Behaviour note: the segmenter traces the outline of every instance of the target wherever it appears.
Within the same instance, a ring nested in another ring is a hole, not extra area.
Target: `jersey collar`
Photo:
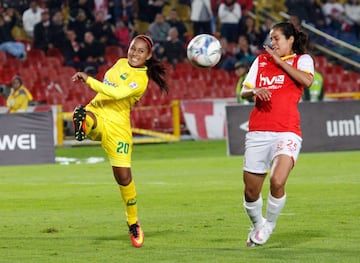
[[[296,56],[296,53],[293,54],[281,57],[282,60],[284,61],[288,59],[293,58]]]

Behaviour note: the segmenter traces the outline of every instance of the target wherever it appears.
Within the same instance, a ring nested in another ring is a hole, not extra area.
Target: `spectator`
[[[211,8],[212,13],[213,15],[211,19],[211,30],[212,34],[216,34],[218,30],[218,11],[221,0],[210,0]],[[189,2],[191,2],[190,0]]]
[[[119,16],[116,16],[122,19],[125,22],[130,25],[133,25],[134,23],[134,7],[133,9],[134,4],[134,0],[121,0],[119,5]]]
[[[308,88],[304,88],[303,97],[302,97],[304,101],[312,101],[310,102],[322,101],[324,96],[323,79],[323,77],[321,73],[315,70],[314,73],[314,79],[312,85]]]
[[[240,35],[244,35],[247,37],[251,50],[253,54],[257,54],[260,48],[262,48],[262,37],[260,29],[256,27],[255,19],[249,16],[248,16],[244,18],[244,22],[240,24],[240,30],[239,28]]]
[[[52,14],[56,12],[58,10],[62,10],[63,6],[65,1],[63,0],[45,0],[46,4],[46,7],[50,10],[48,11]]]
[[[238,43],[236,53],[235,55],[236,57],[239,61],[252,63],[254,61],[255,57],[255,55],[252,50],[249,41],[248,37],[245,35],[240,35],[238,39]]]
[[[22,16],[23,24],[23,26],[28,38],[32,39],[34,36],[34,29],[35,25],[39,23],[41,20],[41,15],[42,9],[38,6],[37,1],[33,0],[29,2],[29,8],[25,10]]]
[[[33,98],[31,93],[30,92],[23,84],[22,78],[19,76],[14,76],[11,82],[11,88],[10,95],[7,97],[6,104],[8,108],[8,113],[26,112],[30,101],[32,101]]]
[[[160,44],[166,41],[167,40],[168,32],[170,28],[170,26],[165,20],[165,18],[163,14],[161,13],[157,13],[159,14],[156,14],[154,22],[152,22],[149,26],[148,30],[151,35],[154,42],[156,43],[160,43]]]
[[[236,62],[235,53],[235,46],[229,45],[229,44],[226,38],[220,38],[220,41],[219,39],[222,49],[222,54],[219,62],[216,66],[216,68],[224,69],[227,67],[223,65],[224,63],[226,64],[228,60],[234,61],[234,63]],[[229,70],[230,72],[230,69]]]
[[[97,41],[91,31],[89,31],[85,33],[84,38],[84,42],[81,47],[79,51],[79,56],[82,70],[90,66],[96,68],[105,62],[105,45],[101,42]]]
[[[16,11],[20,13],[18,14],[23,14],[25,10],[27,10],[29,7],[29,2],[28,0],[18,1],[10,0],[6,0],[8,1],[0,1],[1,3],[0,5],[5,9],[10,8],[8,9],[13,9],[18,10]]]
[[[111,16],[108,11],[108,4],[107,0],[94,0],[94,7],[95,19],[96,21],[96,15],[98,11],[102,11],[104,17],[104,21],[106,21],[110,20]]]
[[[64,18],[63,13],[59,10],[56,10],[51,18],[51,21],[49,29],[49,42],[50,46],[48,47],[55,47],[61,49],[63,46],[66,36],[65,34],[66,26],[64,22]]]
[[[220,24],[220,36],[226,38],[228,42],[235,43],[236,43],[238,35],[237,33],[237,29],[239,22],[241,18],[241,6],[235,1],[237,0],[224,0],[224,2],[220,4],[218,11],[218,16]]]
[[[18,59],[23,60],[26,58],[26,52],[25,45],[21,42],[16,42],[13,37],[11,33],[11,31],[15,22],[15,16],[10,22],[6,22],[1,14],[0,15],[0,50],[1,50],[13,56]]]
[[[18,39],[26,40],[27,38],[26,34],[23,28],[22,20],[22,16],[17,9],[13,8],[7,8],[3,10],[2,14],[5,21],[5,22],[10,23],[12,23],[11,31],[12,35],[15,40]]]
[[[345,16],[345,12],[344,5],[339,2],[340,1],[332,0],[328,0],[323,4],[322,9],[323,13],[325,17],[325,21],[328,28],[332,30],[334,34],[337,34],[340,30],[345,29],[346,26],[347,28],[347,21],[344,20]]]
[[[75,30],[71,29],[68,29],[66,33],[66,38],[64,42],[63,48],[61,50],[64,58],[64,62],[65,66],[71,66],[76,68],[80,68],[79,64],[79,60],[80,42],[78,42],[77,37]]]
[[[246,35],[240,35],[238,38],[238,42],[234,52],[234,57],[231,57],[225,60],[222,65],[221,68],[226,70],[228,71],[232,71],[236,68],[234,68],[236,62],[240,61],[241,62],[246,62],[251,63],[254,61],[255,57],[254,53],[251,50],[250,46],[249,41]]]
[[[149,0],[148,3],[148,15],[149,21],[150,23],[156,19],[156,15],[163,12],[163,9],[165,5],[165,1],[163,0]]]
[[[344,11],[347,18],[352,22],[355,34],[358,40],[360,40],[360,0],[349,0],[345,2],[344,7],[345,11]]]
[[[125,21],[120,18],[119,18],[117,22],[116,27],[114,33],[115,37],[116,37],[118,42],[120,46],[123,50],[126,50],[130,43],[130,31],[129,27],[125,24]]]
[[[303,30],[300,19],[299,18],[297,15],[290,15],[288,21],[288,22],[292,23],[296,30],[300,31],[304,31]]]
[[[212,10],[211,5],[211,1],[209,0],[192,0],[191,3],[191,8],[190,19],[193,24],[193,28],[194,36],[201,34],[210,34],[212,33],[211,22],[214,16]]]
[[[114,34],[114,29],[112,25],[106,21],[106,19],[105,14],[103,10],[97,10],[95,14],[95,20],[93,24],[91,25],[89,29],[93,34],[96,40],[104,44],[105,46],[109,45],[113,45],[117,44],[117,40]]]
[[[49,12],[47,9],[43,9],[41,13],[41,21],[35,25],[34,29],[33,42],[34,48],[39,49],[40,49],[46,52],[50,46],[49,35],[50,21],[50,17]]]
[[[81,9],[86,13],[86,17],[91,21],[91,24],[94,20],[93,12],[95,8],[94,1],[95,0],[68,0],[69,7],[70,11],[70,13],[76,13],[76,10]]]
[[[274,23],[274,21],[271,17],[267,17],[263,23],[261,24],[260,29],[260,42],[262,45],[266,45],[271,46],[269,37],[269,33]]]
[[[250,102],[254,102],[253,98],[242,98],[241,93],[242,88],[244,79],[247,75],[248,71],[250,67],[250,63],[246,62],[237,62],[234,67],[235,69],[235,74],[238,78],[238,81],[236,87],[236,94],[237,102],[240,103],[247,104]]]
[[[290,15],[294,15],[298,17],[300,21],[309,21],[309,14],[308,3],[311,1],[307,0],[303,1],[295,0],[286,0],[285,2],[285,6],[286,6]]]
[[[236,1],[240,4],[242,12],[242,16],[245,17],[249,15],[249,12],[251,12],[253,8],[254,4],[254,1],[252,0],[238,0]]]
[[[166,21],[170,26],[171,27],[176,27],[176,28],[178,32],[178,38],[185,43],[186,41],[186,37],[187,29],[184,23],[179,18],[178,12],[177,9],[173,8],[170,11],[168,20]]]
[[[83,41],[83,39],[85,32],[89,30],[90,24],[90,20],[87,18],[86,13],[83,9],[79,8],[80,9],[77,9],[75,14],[75,18],[69,21],[68,28],[75,31],[75,32],[77,36],[77,40],[81,42]]]
[[[139,35],[139,23],[135,21],[133,22],[135,23],[129,26],[130,32],[129,34],[130,38],[131,39],[132,39],[136,36]]]
[[[139,23],[147,25],[152,22],[153,22],[153,19],[150,18],[149,3],[149,1],[147,0],[138,0],[134,2],[134,18],[136,18],[139,22]]]
[[[168,40],[165,41],[160,47],[156,54],[162,61],[166,61],[174,66],[178,63],[184,61],[185,57],[186,59],[186,54],[185,43],[179,39],[178,35],[179,35],[176,27],[171,27],[168,33]]]

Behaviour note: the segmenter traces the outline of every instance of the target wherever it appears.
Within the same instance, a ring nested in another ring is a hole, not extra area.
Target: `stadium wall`
[[[341,151],[350,150],[360,150],[360,101],[328,101],[326,102],[304,102],[299,104],[299,109],[301,116],[301,124],[303,136],[302,152],[309,152]],[[249,105],[226,105],[227,141],[227,149],[229,155],[242,155],[244,152],[244,140],[248,125],[248,118],[253,106]]]

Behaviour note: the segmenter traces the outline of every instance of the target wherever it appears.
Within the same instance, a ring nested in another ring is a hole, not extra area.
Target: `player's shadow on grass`
[[[311,241],[312,239],[325,238],[326,236],[325,232],[324,231],[314,230],[298,230],[300,231],[295,231],[287,232],[277,231],[273,233],[268,242],[266,245],[267,246],[275,247],[274,246],[276,243],[278,247],[285,247],[283,246],[290,247],[297,246],[297,245]]]

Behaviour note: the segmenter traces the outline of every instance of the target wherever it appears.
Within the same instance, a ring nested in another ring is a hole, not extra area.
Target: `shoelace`
[[[134,224],[129,227],[129,231],[136,239],[138,236],[138,230],[137,232],[138,225],[136,224]]]

